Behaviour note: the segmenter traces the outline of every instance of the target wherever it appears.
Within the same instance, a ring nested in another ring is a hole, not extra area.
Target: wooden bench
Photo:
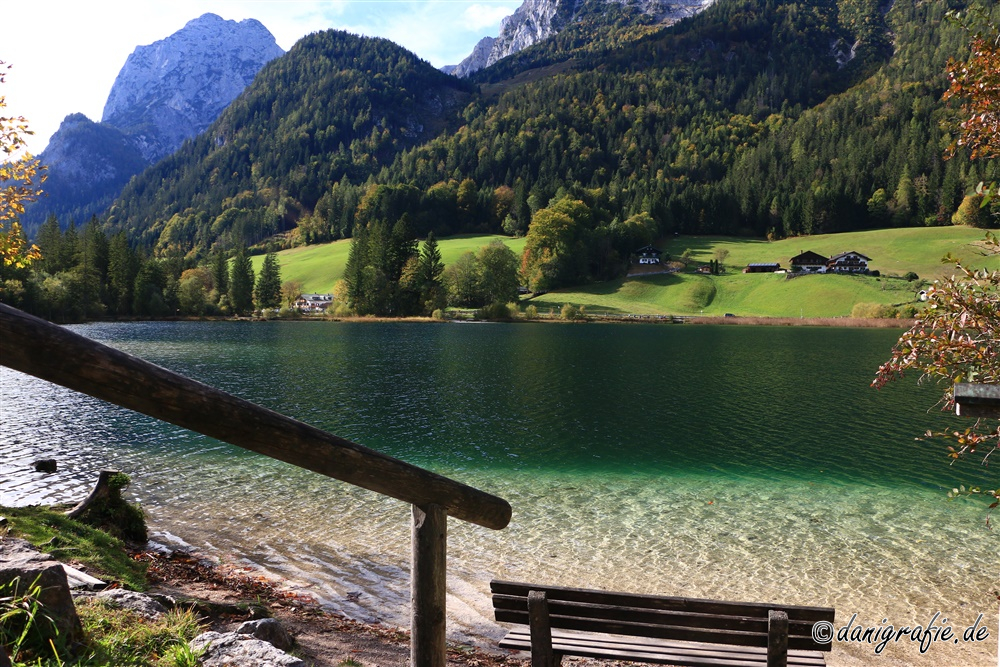
[[[834,608],[779,605],[654,596],[536,585],[493,580],[491,584],[496,621],[529,626],[512,630],[499,642],[501,648],[532,651],[532,667],[557,667],[564,655],[677,665],[756,666],[823,666],[832,643],[818,644],[811,636],[813,624],[819,621],[834,622]]]

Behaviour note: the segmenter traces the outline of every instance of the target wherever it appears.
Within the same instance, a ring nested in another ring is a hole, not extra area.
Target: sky
[[[43,150],[65,116],[81,112],[94,121],[100,121],[105,102],[118,73],[133,49],[165,38],[204,13],[213,13],[230,20],[256,19],[268,28],[285,52],[303,35],[331,28],[390,39],[438,67],[459,63],[483,36],[498,36],[500,20],[522,4],[522,0],[106,0],[76,1],[30,0],[5,4],[2,14],[4,29],[0,39],[0,60],[12,66],[0,91],[6,100],[5,116],[24,116],[34,134],[28,140],[28,150],[36,155]]]

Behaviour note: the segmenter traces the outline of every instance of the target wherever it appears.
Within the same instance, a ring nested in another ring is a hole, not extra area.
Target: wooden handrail
[[[503,529],[510,521],[512,511],[508,501],[357,444],[107,346],[6,305],[0,303],[0,364],[8,367],[252,451],[419,506],[439,505],[447,515],[492,529]]]

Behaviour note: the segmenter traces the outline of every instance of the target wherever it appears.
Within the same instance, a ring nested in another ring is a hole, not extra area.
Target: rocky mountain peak
[[[103,211],[132,175],[178,149],[183,142],[204,130],[234,98],[238,96],[267,62],[283,54],[270,32],[258,20],[231,21],[209,13],[188,22],[181,30],[150,45],[137,47],[126,61],[113,86],[104,108],[102,122],[96,124],[81,114],[68,115],[39,158],[48,169],[47,197],[30,205],[21,219],[27,230],[36,229],[49,213],[56,214],[64,227],[72,217],[79,222]]]
[[[244,90],[264,64],[284,53],[270,33],[259,21],[248,19],[238,22],[207,13],[187,23],[180,31],[150,45],[137,47],[127,60],[115,81],[103,111],[102,122],[115,126],[133,137],[145,157],[152,162],[176,150],[184,140],[204,130],[232,100]]]
[[[524,0],[523,4],[511,15],[502,20],[499,37],[495,38],[487,37],[480,41],[469,56],[449,72],[456,76],[465,77],[502,59],[556,34],[578,19],[579,13],[588,0]],[[613,4],[630,6],[667,24],[698,13],[713,4],[716,0],[590,0],[589,4]]]

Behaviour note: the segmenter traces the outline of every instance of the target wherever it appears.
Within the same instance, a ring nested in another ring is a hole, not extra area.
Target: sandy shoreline
[[[906,330],[914,323],[913,319],[885,318],[821,317],[719,316],[653,314],[623,314],[619,315],[588,315],[580,319],[570,321],[555,317],[540,316],[533,319],[494,320],[452,319],[441,320],[428,317],[338,317],[322,315],[306,315],[290,318],[183,317],[142,320],[137,319],[95,320],[68,324],[89,324],[115,322],[161,322],[170,321],[193,322],[240,322],[244,323],[289,322],[405,323],[418,324],[521,323],[559,324],[610,323],[639,324],[675,324],[767,326],[806,326],[852,328],[892,328]]]

